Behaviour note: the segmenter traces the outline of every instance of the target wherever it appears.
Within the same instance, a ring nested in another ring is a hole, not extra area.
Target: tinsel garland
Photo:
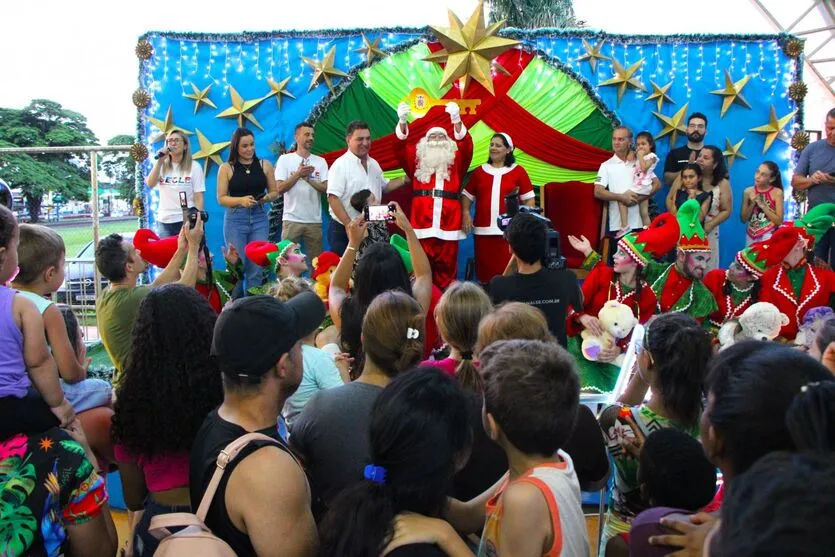
[[[384,28],[363,28],[345,29],[301,30],[271,31],[253,32],[246,31],[239,33],[212,33],[161,31],[151,31],[141,35],[140,40],[150,40],[156,36],[171,40],[256,42],[264,40],[310,38],[321,38],[325,39],[359,37],[361,33],[372,36],[386,34],[393,34],[418,35],[418,38],[432,36],[428,27],[420,28],[394,27],[386,27]]]

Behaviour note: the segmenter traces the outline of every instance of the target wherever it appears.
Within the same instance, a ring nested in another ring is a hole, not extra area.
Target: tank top
[[[251,196],[255,197],[266,192],[267,186],[267,178],[262,167],[262,162],[255,156],[251,164],[245,165],[239,162],[235,162],[233,166],[233,173],[228,185],[228,192],[231,197],[240,197]]]
[[[754,205],[747,227],[747,234],[753,240],[758,240],[778,227],[774,223],[770,221],[765,213],[758,205]],[[776,203],[772,194],[777,188],[773,186],[764,192],[757,191],[754,185],[755,192],[763,198],[771,210],[776,210]]]
[[[23,336],[14,319],[13,312],[13,301],[16,294],[15,290],[0,285],[0,397],[11,396],[23,398],[31,384],[27,372],[23,354]]]

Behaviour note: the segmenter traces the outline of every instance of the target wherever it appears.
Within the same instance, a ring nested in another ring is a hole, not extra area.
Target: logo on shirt
[[[179,176],[165,176],[160,178],[160,184],[165,185],[190,185],[192,180],[191,181],[191,176],[187,176],[183,177]]]

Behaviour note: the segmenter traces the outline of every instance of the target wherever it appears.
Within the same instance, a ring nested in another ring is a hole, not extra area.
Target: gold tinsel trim
[[[797,102],[798,102],[804,99],[808,91],[808,88],[806,84],[802,82],[794,82],[789,86],[788,93],[789,98]]]
[[[803,42],[798,39],[792,39],[785,43],[783,49],[786,55],[795,58],[799,56],[803,51],[804,47]]]
[[[148,42],[144,40],[140,40],[137,44],[135,48],[135,52],[137,57],[142,60],[146,60],[150,59],[153,54],[153,49],[152,45]]]
[[[138,143],[134,143],[131,147],[129,151],[130,155],[134,161],[138,162],[142,162],[147,159],[149,154],[146,146],[142,144]]]
[[[792,192],[792,196],[794,200],[797,204],[801,204],[805,202],[807,198],[807,190],[793,189]]]
[[[810,137],[808,133],[804,131],[798,131],[792,136],[791,141],[791,147],[796,150],[801,151],[809,145]]]
[[[142,89],[137,89],[132,96],[132,100],[135,106],[139,109],[144,109],[150,104],[151,100],[150,96],[148,92]]]

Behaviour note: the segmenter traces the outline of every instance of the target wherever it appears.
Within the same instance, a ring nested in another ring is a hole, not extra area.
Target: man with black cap
[[[235,301],[220,314],[214,330],[212,353],[223,375],[224,402],[207,416],[193,443],[190,462],[190,489],[192,508],[197,508],[214,472],[218,455],[229,443],[249,432],[259,432],[275,439],[275,443],[252,442],[226,468],[205,521],[210,530],[229,544],[237,555],[314,555],[317,544],[316,528],[311,510],[310,492],[304,472],[279,435],[277,425],[283,404],[298,388],[303,372],[301,341],[321,324],[325,316],[324,304],[313,292],[301,294],[284,303],[268,296],[252,296]]]

